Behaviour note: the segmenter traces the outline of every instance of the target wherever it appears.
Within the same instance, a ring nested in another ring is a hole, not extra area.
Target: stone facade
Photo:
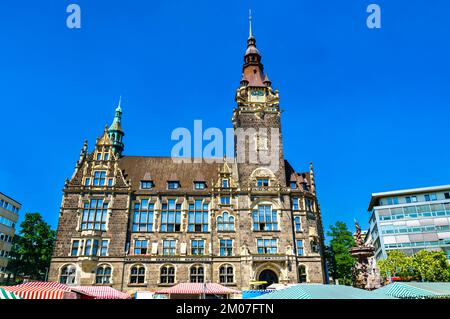
[[[240,289],[249,289],[253,281],[289,283],[301,282],[324,283],[325,279],[323,252],[323,234],[320,208],[317,198],[312,164],[306,173],[297,173],[285,159],[283,152],[278,91],[272,89],[270,80],[264,73],[255,38],[250,34],[244,59],[243,76],[236,94],[236,104],[232,120],[235,131],[243,130],[248,136],[235,137],[235,158],[196,162],[175,160],[166,157],[123,156],[123,131],[121,125],[122,110],[119,102],[113,123],[96,142],[94,150],[88,153],[87,142],[83,146],[72,177],[66,180],[60,213],[57,240],[50,269],[49,280],[82,285],[105,284],[123,291],[155,290],[181,282],[216,282]],[[272,154],[270,162],[258,160],[265,154]]]

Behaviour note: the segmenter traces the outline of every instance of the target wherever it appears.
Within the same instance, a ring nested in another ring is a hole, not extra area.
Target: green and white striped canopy
[[[0,288],[0,299],[23,299],[13,293],[10,292],[2,288]]]
[[[395,282],[379,289],[375,290],[378,294],[384,294],[388,296],[405,299],[413,299],[436,298],[450,298],[450,283],[442,282]]]
[[[259,296],[254,299],[395,299],[389,296],[377,294],[364,290],[348,286],[338,285],[312,284],[298,284]]]

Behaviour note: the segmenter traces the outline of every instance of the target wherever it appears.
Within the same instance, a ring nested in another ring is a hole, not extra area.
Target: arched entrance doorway
[[[268,286],[269,286],[274,283],[278,283],[278,278],[277,274],[273,271],[269,269],[264,269],[260,274],[258,280],[261,281],[266,281],[267,283],[264,288],[265,288]]]

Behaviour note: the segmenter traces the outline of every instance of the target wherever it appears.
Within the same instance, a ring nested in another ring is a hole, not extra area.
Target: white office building
[[[450,185],[439,186],[375,193],[373,192],[368,210],[371,214],[368,237],[374,246],[376,259],[382,259],[387,257],[387,252],[391,250],[400,250],[410,255],[424,249],[431,250],[443,250],[450,260]]]

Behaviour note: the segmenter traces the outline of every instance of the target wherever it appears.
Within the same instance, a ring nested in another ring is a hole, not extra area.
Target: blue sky
[[[366,227],[369,216],[366,212],[371,192],[446,184],[450,184],[449,148],[450,88],[449,2],[445,0],[422,1],[346,1],[342,0],[300,1],[119,1],[56,0],[52,1],[3,1],[0,5],[0,88],[2,135],[2,153],[0,157],[0,190],[24,204],[21,212],[38,211],[56,229],[64,179],[71,176],[84,139],[89,139],[90,150],[106,124],[110,124],[119,95],[122,99],[126,149],[127,155],[169,155],[174,142],[170,140],[171,131],[178,126],[192,128],[194,119],[202,119],[204,127],[230,128],[235,90],[239,83],[248,30],[248,9],[252,7],[254,20],[253,28],[265,67],[275,87],[280,91],[285,156],[298,171],[307,170],[309,161],[314,161],[317,186],[325,227],[339,219],[351,224],[356,217]],[[366,7],[371,3],[380,4],[382,11],[382,29],[372,31],[366,27]],[[66,27],[66,5],[77,2],[81,8],[82,29],[74,31]]]

